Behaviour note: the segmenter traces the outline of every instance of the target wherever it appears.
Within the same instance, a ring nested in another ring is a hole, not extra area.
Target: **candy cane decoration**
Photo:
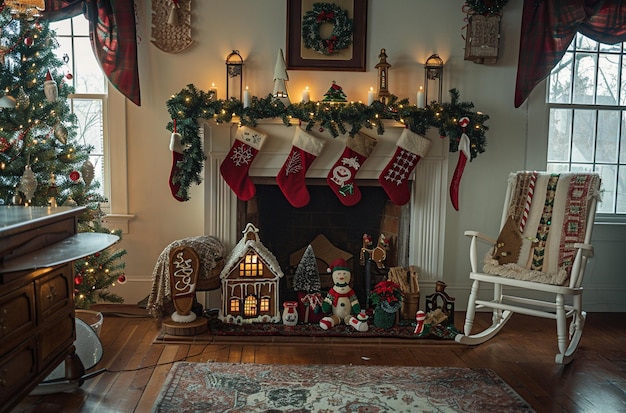
[[[536,184],[537,173],[535,170],[531,175],[529,185],[524,208],[519,227],[520,233],[524,233],[525,226],[528,216],[534,193],[535,184]]]

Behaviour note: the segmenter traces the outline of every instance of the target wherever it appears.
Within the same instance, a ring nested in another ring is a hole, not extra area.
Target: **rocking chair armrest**
[[[482,233],[477,231],[473,231],[469,230],[464,232],[465,236],[471,237],[470,252],[470,264],[473,272],[477,272],[478,268],[478,255],[477,241],[481,241],[488,244],[492,246],[496,244],[496,240]]]
[[[583,257],[584,256],[588,258],[593,258],[594,254],[594,249],[592,245],[587,243],[574,243],[574,248],[576,248],[582,250]]]
[[[491,245],[495,245],[496,241],[497,240],[485,234],[478,231],[468,230],[464,232],[464,235],[470,237],[478,239],[486,243]]]

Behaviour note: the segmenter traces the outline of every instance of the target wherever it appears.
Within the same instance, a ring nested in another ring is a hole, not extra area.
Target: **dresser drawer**
[[[65,310],[73,308],[73,287],[72,270],[71,265],[67,264],[53,269],[47,274],[39,278],[35,282],[35,290],[37,297],[37,306],[38,304],[37,314],[39,318],[37,323],[43,323],[48,318]]]
[[[7,294],[0,298],[0,357],[8,352],[12,347],[31,335],[36,323],[35,316],[34,287],[32,283]]]
[[[0,400],[2,405],[11,396],[15,397],[18,392],[22,391],[25,386],[30,385],[33,377],[37,374],[36,349],[36,345],[34,337],[16,346],[11,351],[0,358]]]
[[[40,331],[39,345],[41,365],[48,365],[61,354],[65,354],[67,348],[73,344],[76,339],[74,313],[71,311],[61,315],[57,314],[57,319],[48,321]]]

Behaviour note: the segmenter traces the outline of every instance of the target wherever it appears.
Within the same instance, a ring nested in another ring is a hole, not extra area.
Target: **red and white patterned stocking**
[[[184,147],[181,142],[182,136],[178,133],[174,132],[171,136],[169,148],[172,153],[172,165],[168,183],[172,194],[175,199],[181,202],[187,200],[179,194],[179,192],[181,185],[178,175],[180,170],[180,164],[183,159]]]
[[[312,163],[320,154],[325,143],[323,139],[316,137],[297,127],[292,143],[292,147],[290,152],[277,177],[277,182],[279,187],[288,201],[293,207],[298,208],[306,206],[310,200],[310,196],[305,183],[305,177],[308,169]]]
[[[408,184],[410,176],[420,159],[427,154],[431,144],[430,140],[405,128],[398,140],[396,150],[393,157],[386,166],[379,177],[379,182],[392,202],[397,205],[405,205],[410,199],[410,189]]]
[[[267,135],[244,126],[238,128],[235,141],[228,154],[220,166],[220,173],[226,182],[240,200],[246,201],[252,198],[256,194],[256,189],[248,174],[250,166],[252,162],[261,148]]]
[[[459,120],[460,125],[462,128],[462,133],[460,138],[458,147],[459,151],[459,156],[455,170],[449,187],[451,202],[455,210],[459,211],[459,199],[460,183],[467,162],[471,155],[470,152],[470,143],[469,138],[465,131],[466,126],[470,123],[468,117],[464,117]]]
[[[352,206],[357,204],[361,199],[361,193],[354,181],[357,173],[363,163],[371,153],[377,143],[376,139],[359,132],[352,137],[347,138],[345,149],[330,171],[327,177],[327,182],[342,204],[346,206]]]

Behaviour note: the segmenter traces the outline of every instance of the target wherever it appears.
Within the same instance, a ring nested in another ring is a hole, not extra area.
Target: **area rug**
[[[359,332],[350,326],[338,325],[328,330],[324,330],[317,324],[299,324],[295,326],[288,326],[281,323],[255,323],[238,325],[223,322],[216,318],[211,318],[209,322],[209,332],[189,337],[194,343],[213,342],[216,337],[227,336],[234,337],[238,336],[245,337],[255,336],[304,338],[309,337],[321,338],[328,337],[359,338],[363,339],[372,338],[387,338],[408,339],[412,340],[419,339],[454,340],[455,336],[460,333],[453,324],[447,324],[427,325],[421,334],[414,334],[415,326],[410,324],[397,324],[389,328],[380,328],[373,325],[369,325],[369,330],[365,332]],[[168,335],[162,332],[155,338],[155,343],[163,343],[185,341],[185,337]]]
[[[535,412],[516,392],[491,370],[462,368],[336,365],[282,365],[226,363],[201,363],[179,362],[173,365],[153,407],[153,413],[177,412],[362,412]]]

